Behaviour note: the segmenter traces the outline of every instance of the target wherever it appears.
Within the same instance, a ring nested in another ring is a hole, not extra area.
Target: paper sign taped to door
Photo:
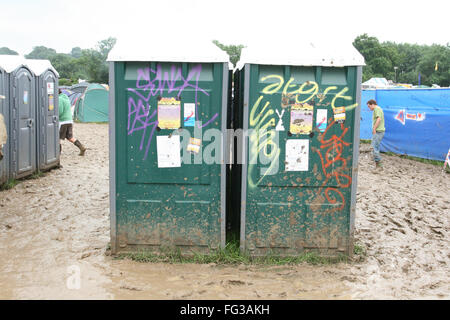
[[[309,171],[309,139],[290,139],[286,141],[286,148],[285,171]]]
[[[188,152],[198,154],[200,150],[201,144],[201,139],[195,138],[190,138],[189,143],[187,147],[187,150]]]
[[[334,115],[334,120],[338,123],[344,123],[346,118],[345,107],[337,107],[333,109]]]
[[[195,103],[185,103],[184,106],[184,126],[187,127],[189,126],[192,127],[195,125],[195,112],[196,108]]]
[[[47,84],[47,95],[53,95],[54,93],[54,83],[50,82],[48,83]]]
[[[308,134],[312,132],[313,118],[313,106],[306,103],[304,104],[296,104],[291,106],[290,132],[293,134]]]
[[[158,104],[158,126],[162,129],[177,129],[181,127],[180,114],[180,101],[174,98],[161,98]]]
[[[326,130],[327,124],[327,109],[317,109],[316,120],[316,127],[320,132],[324,132]]]
[[[54,109],[54,99],[53,95],[48,95],[48,99],[49,103],[48,107],[48,111],[53,111]]]
[[[180,144],[180,136],[176,135],[170,136],[157,136],[157,152],[158,168],[181,167]]]

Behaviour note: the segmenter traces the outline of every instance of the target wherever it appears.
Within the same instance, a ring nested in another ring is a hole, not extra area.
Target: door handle
[[[33,119],[28,119],[27,124],[27,126],[31,128],[33,124]]]
[[[57,116],[53,116],[53,123],[56,123],[57,121]]]

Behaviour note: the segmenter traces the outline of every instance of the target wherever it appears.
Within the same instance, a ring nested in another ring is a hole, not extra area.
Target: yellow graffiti
[[[259,107],[259,105],[264,96],[262,94],[255,103],[251,110],[249,122],[250,122],[250,126],[254,126],[258,125],[263,122],[266,118],[274,113],[273,109],[269,109],[264,116],[263,119],[260,119],[265,110],[269,107],[270,103],[266,101],[266,103],[256,118],[255,119],[255,114]]]
[[[319,99],[319,103],[326,99],[327,95],[332,94],[338,90],[338,86],[329,86],[325,88],[323,92],[319,92],[319,84],[314,81],[306,81],[299,85],[293,84],[294,78],[291,77],[285,84],[284,78],[279,75],[272,74],[261,78],[263,82],[273,78],[277,82],[269,84],[263,88],[262,93],[253,105],[250,111],[249,120],[250,126],[254,129],[249,138],[251,142],[251,147],[249,159],[248,180],[249,187],[253,188],[259,185],[268,172],[272,172],[273,167],[278,165],[280,151],[279,147],[274,141],[277,132],[273,129],[267,130],[275,125],[274,111],[272,108],[269,101],[263,102],[265,95],[271,95],[282,92],[282,96],[293,95],[297,104],[304,104],[316,97]],[[331,102],[331,106],[334,111],[341,108],[345,108],[345,111],[350,111],[357,107],[358,103],[347,106],[336,106],[338,99],[346,101],[352,101],[353,97],[345,94],[349,91],[349,87],[345,87],[334,95]],[[271,161],[270,167],[266,171],[259,179],[254,180],[253,174],[259,155],[262,150],[265,156]],[[267,151],[270,145],[270,152]]]
[[[341,98],[347,101],[351,101],[353,98],[350,96],[344,96],[345,93],[349,90],[348,87],[344,87],[338,94],[334,95],[336,96],[332,99],[331,106],[333,109],[336,108],[335,104],[337,99]],[[345,110],[348,111],[352,110],[359,105],[356,103],[349,106],[345,106]]]
[[[266,81],[266,80],[271,78],[275,78],[279,80],[279,83],[277,83],[271,84],[265,87],[262,92],[265,94],[269,94],[270,95],[276,93],[283,86],[284,82],[284,80],[282,76],[276,75],[271,75],[261,78],[261,81]]]
[[[338,89],[337,88],[337,86],[330,86],[328,87],[324,90],[323,97],[324,95],[324,99],[325,98],[329,91],[334,90]]]
[[[317,83],[313,81],[307,81],[300,86],[297,92],[298,92],[298,95],[296,97],[296,102],[299,103],[305,103],[314,98],[314,96],[318,93],[319,87]],[[307,98],[303,100],[298,100],[298,96],[304,94],[309,94],[311,95]],[[303,88],[309,85],[313,85],[312,86],[310,89],[306,90]]]
[[[267,101],[259,112],[261,102],[265,95],[261,95],[254,104],[251,109],[249,119],[249,124],[254,130],[250,137],[251,144],[249,169],[248,176],[248,182],[250,187],[256,187],[264,177],[265,173],[256,183],[253,179],[253,171],[259,155],[260,151],[264,149],[264,155],[271,160],[271,164],[267,172],[270,172],[277,163],[280,151],[276,143],[272,142],[275,135],[275,130],[267,130],[270,126],[275,126],[275,118],[273,117],[274,111],[272,108],[268,109],[271,103]],[[267,148],[270,144],[271,148],[271,152],[267,153]]]
[[[266,131],[261,136],[258,131],[253,131],[250,138],[252,142],[251,155],[248,174],[248,181],[249,187],[253,188],[260,184],[263,178],[277,166],[280,153],[280,150],[278,146],[273,140],[275,134],[275,130]],[[255,164],[262,149],[264,150],[264,154],[270,161],[270,166],[262,176],[255,182],[253,179],[253,172],[255,168]],[[267,148],[270,144],[271,148],[270,153],[267,152]]]
[[[290,83],[295,80],[294,79],[294,78],[291,77],[289,81],[288,81],[284,87],[283,92],[284,95],[288,94],[292,94],[296,92],[287,92],[288,88],[292,86],[296,87],[295,86],[295,84],[293,85]]]

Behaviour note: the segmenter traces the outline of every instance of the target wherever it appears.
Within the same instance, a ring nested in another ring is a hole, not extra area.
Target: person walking
[[[86,149],[81,143],[81,142],[73,137],[73,122],[70,101],[66,94],[62,93],[61,89],[59,89],[59,95],[58,99],[59,103],[59,112],[60,128],[59,132],[60,140],[66,139],[78,147],[80,151],[79,155],[84,156]],[[62,148],[60,143],[60,153]]]
[[[375,162],[375,167],[378,168],[382,166],[381,163],[380,145],[385,133],[385,125],[384,114],[382,108],[378,106],[376,100],[372,99],[366,102],[369,109],[373,112],[372,125],[372,138],[373,158]]]

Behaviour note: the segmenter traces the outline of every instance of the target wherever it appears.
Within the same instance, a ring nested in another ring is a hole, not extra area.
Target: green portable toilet
[[[133,43],[118,42],[107,57],[110,64],[109,80],[110,92],[109,132],[110,142],[110,190],[111,244],[112,252],[131,251],[141,248],[156,250],[161,247],[178,247],[183,253],[192,250],[202,252],[225,245],[226,185],[226,137],[220,134],[226,129],[228,90],[228,56],[209,41],[203,42],[197,39],[185,39],[174,41],[168,38],[159,40],[153,38],[147,42]],[[212,151],[210,147],[214,141],[220,146]],[[217,160],[210,163],[211,157],[207,153]]]
[[[75,119],[81,122],[108,122],[108,101],[109,97],[107,88],[100,84],[94,83],[90,83],[86,89],[83,93],[76,101],[74,111],[74,119]]]
[[[59,165],[60,161],[59,121],[58,102],[58,80],[59,76],[58,72],[54,69],[49,60],[33,59],[28,59],[24,63],[31,69],[35,75],[36,89],[36,97],[37,105],[36,109],[37,147],[37,169],[43,171],[51,169]]]
[[[360,111],[360,92],[363,58],[352,45],[303,44],[293,40],[288,46],[274,43],[244,48],[235,74],[234,117],[235,129],[241,128],[248,135],[235,158],[243,164],[234,164],[232,171],[239,173],[238,178],[234,177],[234,184],[240,184],[242,188],[233,194],[232,205],[240,211],[240,247],[254,256],[274,252],[281,255],[295,255],[312,250],[324,255],[351,254],[353,247],[353,234],[355,213]]]

